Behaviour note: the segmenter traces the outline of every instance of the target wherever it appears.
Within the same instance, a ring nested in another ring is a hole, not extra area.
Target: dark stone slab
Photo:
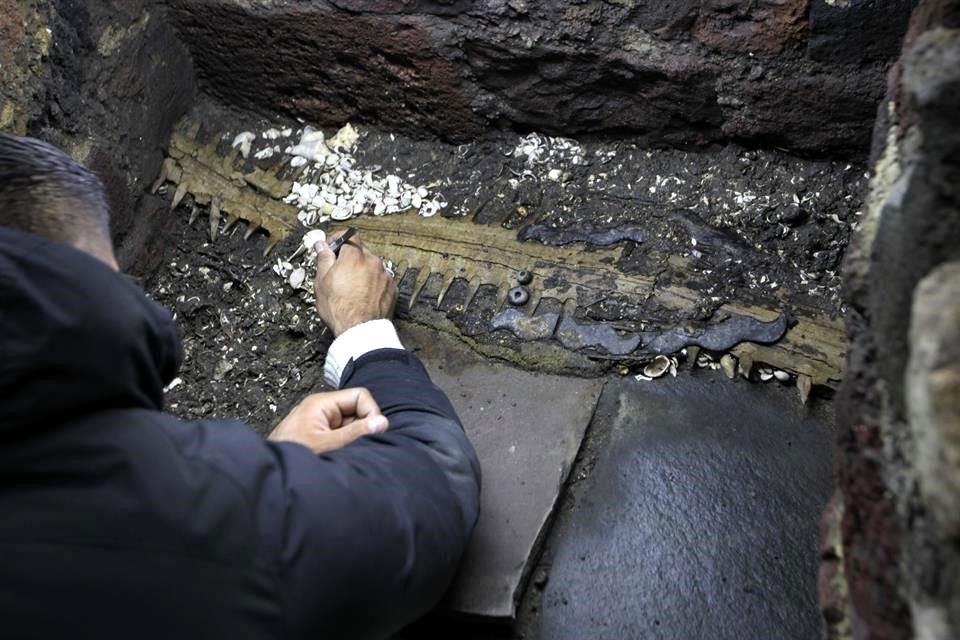
[[[564,377],[521,371],[479,359],[459,342],[425,329],[405,325],[401,332],[404,343],[423,359],[435,383],[445,390],[460,416],[481,461],[483,476],[480,520],[446,605],[457,612],[495,618],[513,618],[525,578],[536,557],[537,549],[578,451],[601,390],[603,381]]]
[[[575,507],[563,517],[552,537],[552,565],[543,596],[541,617],[526,637],[560,640],[643,638],[819,638],[820,622],[816,599],[817,521],[830,491],[830,430],[822,421],[804,415],[796,401],[772,387],[688,375],[649,382],[623,381],[609,441],[599,455],[591,476],[578,487]]]

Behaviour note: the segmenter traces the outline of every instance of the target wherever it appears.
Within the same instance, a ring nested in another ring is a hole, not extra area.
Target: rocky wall
[[[881,105],[874,144],[873,178],[861,232],[848,252],[845,279],[851,342],[847,377],[838,408],[841,431],[837,492],[825,517],[827,536],[821,584],[822,602],[834,636],[879,640],[914,637],[932,640],[960,638],[960,262],[960,3],[955,0],[922,0],[913,16],[900,61],[890,72],[887,100]]]
[[[684,0],[667,3],[648,0],[482,0],[333,0],[309,2],[298,0],[168,0],[180,30],[192,50],[205,88],[224,101],[270,112],[283,111],[322,125],[339,126],[348,121],[360,121],[417,136],[435,135],[454,142],[467,141],[490,127],[509,127],[572,136],[606,135],[633,136],[652,144],[687,145],[731,141],[825,156],[866,157],[877,102],[883,97],[885,69],[897,53],[914,0]]]
[[[36,136],[58,145],[99,174],[105,185],[113,212],[113,230],[122,266],[130,268],[139,257],[151,254],[147,246],[160,219],[138,211],[145,185],[157,175],[173,123],[183,115],[195,96],[192,63],[157,3],[152,0],[0,0],[0,130]]]

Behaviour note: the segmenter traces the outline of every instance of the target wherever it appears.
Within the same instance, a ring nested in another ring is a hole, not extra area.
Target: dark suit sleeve
[[[347,366],[341,386],[368,388],[391,423],[388,432],[363,438],[340,450],[318,457],[297,444],[271,444],[282,468],[286,510],[282,548],[291,621],[307,636],[335,638],[383,638],[430,610],[449,586],[477,518],[479,506],[480,474],[478,460],[448,399],[430,380],[418,358],[402,350],[385,349],[369,353]]]

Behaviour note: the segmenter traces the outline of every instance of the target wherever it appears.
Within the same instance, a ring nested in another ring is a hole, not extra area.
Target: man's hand
[[[338,336],[351,327],[372,320],[392,317],[398,291],[392,273],[385,269],[381,259],[370,252],[364,247],[357,234],[341,247],[338,258],[325,243],[318,243],[315,248],[317,252],[317,275],[314,283],[318,313],[325,324]]]
[[[382,415],[372,395],[365,388],[351,388],[333,392],[312,394],[294,408],[269,435],[269,440],[298,442],[317,454],[338,449],[363,436],[386,431],[388,427],[388,419]]]

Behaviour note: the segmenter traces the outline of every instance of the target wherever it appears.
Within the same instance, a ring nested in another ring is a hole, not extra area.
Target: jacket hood
[[[0,226],[0,433],[32,425],[52,427],[76,417],[102,410],[129,408],[163,409],[163,387],[174,377],[183,357],[176,326],[170,313],[146,297],[145,293],[98,259],[67,246]]]

